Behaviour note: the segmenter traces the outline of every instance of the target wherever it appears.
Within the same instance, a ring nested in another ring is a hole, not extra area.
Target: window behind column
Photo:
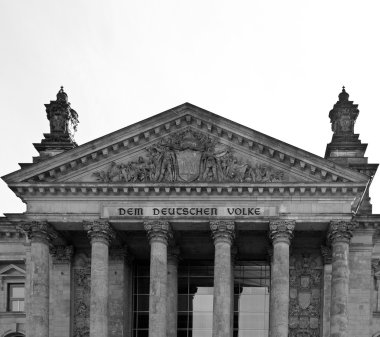
[[[212,337],[213,299],[213,284],[214,268],[213,261],[197,261],[195,262],[183,262],[179,265],[178,274],[178,328],[177,337]],[[268,337],[269,311],[269,301],[270,267],[267,263],[239,261],[236,265],[234,271],[234,337]],[[149,321],[149,265],[136,265],[134,276],[133,295],[134,319],[133,324],[133,337],[148,337]]]
[[[239,261],[236,265],[234,271],[234,330],[233,337],[264,337],[268,336],[269,326],[269,298],[270,276],[270,267],[267,263],[257,262],[247,262]]]

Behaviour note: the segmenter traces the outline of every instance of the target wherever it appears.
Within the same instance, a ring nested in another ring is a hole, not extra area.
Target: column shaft
[[[271,275],[271,303],[270,314],[272,318],[270,321],[271,323],[270,329],[272,337],[288,337],[288,322],[289,300],[289,245],[285,242],[278,242],[274,244],[273,257],[273,267]]]
[[[231,314],[232,316],[231,305],[232,300],[231,296],[233,287],[232,280],[231,247],[233,240],[235,227],[233,222],[229,221],[212,221],[210,224],[215,247],[214,274],[214,287],[213,310],[213,328],[212,337],[231,337],[232,328],[231,325],[232,321]]]
[[[153,221],[149,222],[146,222],[144,226],[147,232],[151,248],[150,263],[150,286],[149,309],[149,337],[167,337],[167,250],[168,240],[171,235],[171,231],[169,223],[165,221]]]
[[[101,242],[92,242],[91,261],[91,291],[90,314],[90,337],[105,337],[108,333],[108,316],[107,312],[108,300],[108,246]]]
[[[90,337],[108,337],[108,280],[109,258],[109,245],[111,240],[114,236],[114,232],[107,222],[100,222],[96,221],[89,224],[85,224],[84,228],[88,231],[88,234],[91,240],[91,285],[90,308]]]
[[[331,311],[330,315],[331,333],[331,337],[344,337],[348,336],[348,311],[347,305],[349,286],[349,280],[348,257],[349,246],[348,243],[342,242],[337,242],[332,245],[332,269],[331,292]]]
[[[150,281],[149,313],[149,337],[166,337],[166,316],[167,278],[167,245],[161,242],[151,242]]]
[[[331,290],[330,332],[330,337],[348,337],[348,310],[347,306],[349,291],[349,268],[348,264],[349,242],[352,235],[353,224],[342,221],[331,221],[328,236],[332,244],[332,267]]]
[[[229,337],[231,332],[231,294],[232,290],[231,279],[231,248],[230,244],[223,242],[217,242],[215,246],[214,285],[213,321],[213,337]]]
[[[273,256],[271,277],[270,306],[270,337],[288,337],[288,331],[289,293],[289,247],[295,226],[295,221],[275,221],[270,223],[270,232],[269,234],[273,242]]]

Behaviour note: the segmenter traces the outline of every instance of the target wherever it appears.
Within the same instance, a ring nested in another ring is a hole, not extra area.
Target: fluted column
[[[168,274],[167,285],[167,289],[169,290],[167,293],[167,337],[177,337],[177,318],[178,296],[178,265],[179,251],[178,247],[169,247],[168,254],[167,258],[168,268],[167,276]]]
[[[90,309],[90,337],[108,337],[108,280],[109,258],[109,245],[115,234],[108,222],[104,221],[95,221],[90,223],[84,223],[84,229],[86,230],[91,241],[91,286]]]
[[[288,323],[289,301],[289,248],[295,227],[295,221],[291,220],[278,220],[270,222],[269,227],[269,235],[273,244],[273,254],[271,278],[270,303],[270,337],[288,337]]]
[[[349,245],[352,234],[355,225],[351,222],[336,220],[330,222],[328,234],[328,238],[331,243],[332,249],[332,266],[331,289],[330,329],[330,337],[348,337],[348,310],[347,306],[349,291],[349,268],[348,263]]]
[[[169,222],[157,220],[158,221],[149,221],[144,223],[144,227],[147,233],[151,249],[150,266],[150,285],[149,308],[149,337],[166,337],[167,329],[167,323],[166,319],[167,311],[167,249],[168,241],[172,236],[171,226],[170,226]]]
[[[219,221],[210,221],[210,227],[215,248],[214,273],[214,290],[213,313],[213,328],[212,337],[230,337],[232,329],[231,328],[231,307],[232,297],[231,299],[233,284],[232,285],[231,252],[231,248],[235,234],[235,226],[233,221]]]
[[[33,222],[22,224],[21,227],[31,241],[30,254],[30,266],[26,268],[30,273],[28,281],[30,287],[29,292],[27,308],[27,330],[28,336],[35,337],[49,337],[49,245],[56,234],[52,227],[46,222],[33,221]]]

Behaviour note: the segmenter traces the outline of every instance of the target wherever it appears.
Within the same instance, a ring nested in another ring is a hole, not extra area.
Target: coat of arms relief
[[[216,139],[188,128],[164,138],[159,142],[145,149],[146,157],[141,156],[136,160],[123,163],[112,162],[109,169],[93,173],[99,182],[129,182],[133,183],[162,182],[252,182],[260,183],[284,181],[284,172],[267,165],[245,161],[236,157],[231,147],[221,143]]]

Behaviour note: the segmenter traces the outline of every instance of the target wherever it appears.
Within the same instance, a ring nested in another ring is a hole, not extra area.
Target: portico
[[[3,178],[12,190],[28,204],[25,214],[9,214],[0,224],[18,233],[21,256],[25,255],[26,327],[31,336],[48,337],[236,337],[256,336],[285,337],[311,336],[354,337],[352,323],[370,322],[359,310],[370,310],[371,293],[367,292],[369,272],[379,217],[371,214],[368,193],[369,173],[374,174],[378,166],[366,163],[362,145],[349,126],[339,120],[356,118],[355,107],[343,91],[330,117],[334,126],[334,136],[324,159],[189,104],[185,104],[77,148],[67,133],[67,129],[57,130],[57,122],[36,148],[41,154],[34,162]],[[69,109],[67,95],[62,91],[47,107],[57,117],[61,108]],[[334,162],[339,153],[351,165]],[[352,136],[350,146],[342,144]]]

